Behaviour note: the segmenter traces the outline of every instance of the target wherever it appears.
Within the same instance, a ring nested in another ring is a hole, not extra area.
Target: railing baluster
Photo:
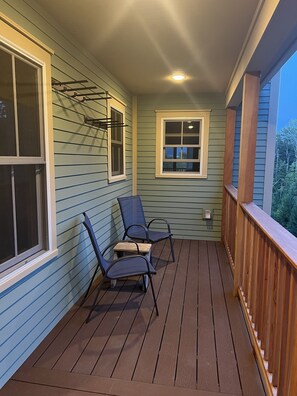
[[[288,349],[289,346],[288,341],[288,336],[290,309],[289,311],[290,293],[291,284],[290,280],[291,270],[286,261],[285,266],[285,281],[283,293],[284,293],[284,298],[282,310],[283,310],[282,326],[281,347],[279,377],[278,392],[280,396],[287,396],[286,392],[287,384],[288,355],[289,350]]]
[[[247,269],[249,257],[249,253],[247,252],[247,254],[243,255],[242,260],[241,272],[240,277],[239,276],[240,281],[239,285],[241,286],[244,293],[245,299],[246,297],[246,279]],[[247,247],[249,243],[249,241],[248,220],[246,216],[244,216],[244,220],[243,231],[244,235],[243,240],[243,251],[247,251]]]
[[[258,275],[259,287],[257,291],[257,302],[258,306],[257,311],[256,325],[256,329],[258,333],[258,338],[261,342],[262,338],[262,325],[263,303],[263,296],[262,298],[263,291],[264,277],[264,273],[265,269],[263,264],[263,260],[265,256],[265,250],[266,246],[265,244],[264,237],[261,233],[260,236],[261,236],[260,241],[259,258]]]
[[[258,288],[258,276],[259,258],[260,238],[259,229],[254,224],[254,232],[255,238],[253,256],[253,264],[252,279],[250,287],[251,288],[250,295],[250,313],[252,316],[254,324],[257,312],[256,295]]]
[[[267,257],[267,286],[266,295],[265,308],[266,306],[265,313],[266,311],[264,326],[265,341],[263,345],[264,353],[264,358],[269,362],[269,350],[270,340],[272,336],[271,331],[272,318],[273,302],[273,292],[274,270],[274,265],[272,265],[272,249],[271,245],[269,241],[267,241],[268,256]]]
[[[291,350],[290,351],[290,356],[291,358],[289,363],[288,384],[288,395],[297,395],[297,374],[296,376],[297,370],[297,339],[296,335],[297,321],[297,301],[296,297],[297,293],[297,274],[294,270],[292,274],[293,282],[293,289],[292,294],[293,298],[292,305],[292,310],[291,331],[292,341],[290,345]]]
[[[274,345],[274,355],[273,359],[274,361],[272,381],[273,386],[278,386],[279,382],[280,367],[281,361],[281,344],[283,328],[282,324],[283,322],[283,314],[284,314],[283,310],[285,293],[284,292],[285,288],[286,272],[286,267],[284,261],[278,258],[278,271],[277,282],[276,305],[276,325]]]
[[[271,286],[272,290],[271,295],[271,312],[270,325],[270,329],[268,329],[270,335],[269,342],[268,363],[268,371],[273,374],[274,370],[274,364],[275,366],[274,357],[274,350],[276,334],[276,301],[277,295],[278,273],[278,261],[276,249],[272,246],[271,268],[272,266],[272,282]]]

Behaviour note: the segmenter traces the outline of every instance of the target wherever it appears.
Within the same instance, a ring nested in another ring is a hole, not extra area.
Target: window
[[[115,99],[111,99],[109,105],[109,115],[111,122],[111,126],[109,130],[108,141],[109,167],[109,181],[111,182],[126,179],[125,168],[125,126],[124,128],[125,120],[125,105]]]
[[[1,220],[0,229],[0,291],[14,282],[20,279],[54,256],[56,252],[55,218],[53,174],[53,163],[51,125],[51,103],[49,99],[50,91],[45,88],[50,86],[49,70],[50,66],[50,55],[38,46],[34,46],[31,40],[22,33],[16,34],[12,26],[7,25],[1,20],[4,37],[0,42],[0,189],[0,216]],[[31,53],[27,52],[29,41]],[[20,50],[20,43],[24,51]]]
[[[156,177],[163,177],[198,178],[207,177],[208,140],[209,124],[209,111],[157,111],[156,124],[157,136],[156,165]]]

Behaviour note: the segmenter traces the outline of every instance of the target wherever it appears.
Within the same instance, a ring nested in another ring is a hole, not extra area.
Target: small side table
[[[115,245],[113,249],[115,254],[120,255],[128,253],[137,254],[138,252],[136,245],[134,242],[120,242]],[[151,256],[151,249],[152,245],[149,243],[137,243],[138,248],[139,250],[139,254],[144,255],[148,255],[148,258],[150,262]],[[147,289],[148,283],[148,277],[149,276],[145,275],[145,285]],[[116,286],[116,280],[112,280],[111,282],[111,286],[114,287]]]

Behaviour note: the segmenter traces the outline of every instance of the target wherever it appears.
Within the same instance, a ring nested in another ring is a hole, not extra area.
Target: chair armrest
[[[160,218],[156,218],[154,219],[149,222],[147,227],[149,228],[152,223],[156,221],[160,221],[165,223],[167,226],[169,234],[170,232],[171,234],[171,230],[170,225],[166,219]]]
[[[152,272],[151,273],[149,262],[146,256],[140,255],[131,255],[127,256],[124,256],[111,262],[111,263],[106,272],[106,276],[108,277],[108,273],[110,270],[112,268],[118,265],[122,265],[122,261],[140,259],[144,260],[144,264],[143,272],[139,273],[139,275],[144,274],[151,274]]]
[[[130,228],[135,227],[140,227],[145,231],[146,239],[149,243],[149,239],[148,228],[142,224],[133,224],[128,227],[127,228],[125,231],[125,236],[126,234],[129,238],[129,236],[128,232]]]

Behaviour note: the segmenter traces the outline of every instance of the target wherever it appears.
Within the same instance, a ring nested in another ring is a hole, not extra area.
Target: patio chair
[[[146,256],[140,255],[134,255],[124,256],[114,260],[107,260],[103,257],[105,252],[118,242],[110,245],[101,253],[89,218],[85,212],[83,214],[85,219],[83,223],[87,230],[96,256],[98,262],[90,283],[84,298],[85,300],[99,267],[102,273],[102,279],[99,284],[94,301],[85,323],[89,322],[92,313],[96,305],[96,302],[101,288],[105,280],[116,280],[136,276],[142,276],[144,284],[145,282],[144,278],[146,274],[149,279],[152,290],[153,298],[157,316],[159,315],[156,299],[152,278],[152,274],[156,274],[155,270]]]
[[[156,218],[152,220],[147,224],[145,217],[141,199],[137,194],[136,196],[120,197],[118,200],[121,212],[123,222],[125,230],[123,238],[124,239],[128,236],[131,240],[141,241],[153,244],[158,242],[162,240],[169,239],[171,248],[171,253],[173,261],[175,261],[175,256],[173,246],[172,235],[169,223],[164,219],[160,218]],[[165,231],[157,231],[150,228],[152,224],[157,221],[165,223],[167,230]]]

